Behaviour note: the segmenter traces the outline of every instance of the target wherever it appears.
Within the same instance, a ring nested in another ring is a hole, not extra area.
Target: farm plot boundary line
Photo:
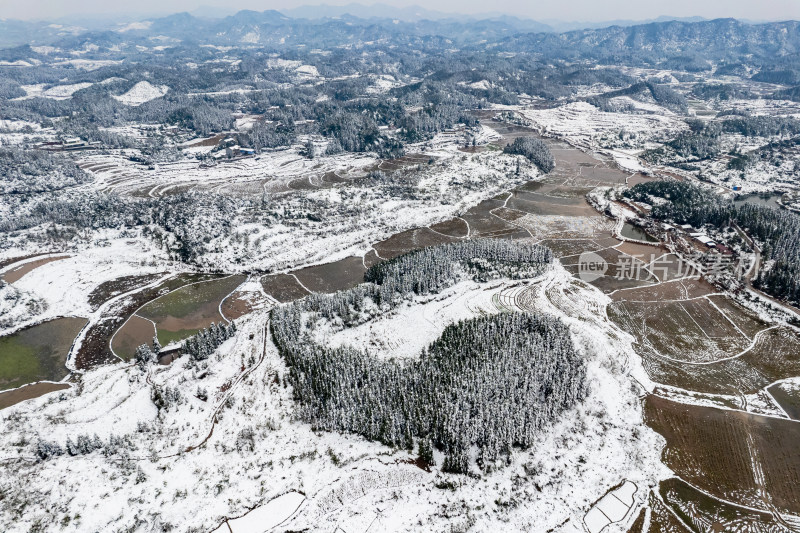
[[[653,348],[652,347],[654,354],[661,358],[672,362],[696,366],[708,366],[740,358],[754,348],[759,336],[773,329],[781,327],[781,325],[774,325],[759,331],[753,338],[749,346],[740,352],[732,356],[711,361],[699,362],[676,359],[662,354]]]
[[[105,302],[87,317],[87,324],[83,327],[74,340],[70,349],[67,355],[66,366],[72,372],[83,372],[74,367],[74,363],[77,350],[81,347],[86,335],[91,327],[97,324],[103,316],[103,311],[115,303],[131,295],[156,286],[176,275],[172,273],[161,277],[153,282],[144,286],[136,288],[116,296]],[[109,341],[109,348],[113,356],[118,358],[122,362],[126,362],[116,354],[111,347],[111,343],[116,333],[116,331]],[[117,331],[123,327],[131,317],[128,318]],[[137,309],[131,316],[139,310]]]
[[[767,413],[758,413],[717,404],[713,405],[694,403],[687,401],[682,401],[676,398],[671,398],[653,391],[652,395],[659,398],[684,405],[703,407],[747,415],[772,419],[787,422],[800,423],[800,420],[791,419]],[[658,386],[663,389],[679,391],[692,394],[697,392],[686,389],[682,389],[678,387],[670,386],[657,383]],[[731,395],[717,395],[722,397],[735,398]]]
[[[189,286],[212,281],[217,281],[229,278],[237,274],[233,274],[214,280],[208,280],[193,282],[183,285],[165,294],[157,296],[157,297],[144,303],[136,309],[114,333],[109,340],[109,349],[114,356],[124,362],[124,359],[114,352],[113,347],[113,340],[116,335],[127,323],[134,315],[140,316],[142,318],[138,313],[143,307],[153,302],[178,290]],[[130,292],[135,292],[156,286],[173,277],[181,273],[169,275],[151,284]],[[125,293],[124,295],[120,295],[120,297],[128,295],[130,293]]]

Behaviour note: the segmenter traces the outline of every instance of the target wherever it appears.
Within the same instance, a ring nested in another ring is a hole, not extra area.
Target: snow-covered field
[[[333,347],[356,346],[366,349],[378,356],[401,359],[418,357],[422,350],[439,337],[444,326],[480,315],[499,312],[499,308],[492,301],[499,287],[507,286],[507,283],[480,284],[472,281],[463,281],[432,298],[417,298],[417,301],[406,302],[390,312],[388,316],[355,327],[333,332],[321,326],[315,328],[315,340],[322,345]],[[402,331],[411,331],[413,335],[401,337],[397,334]]]
[[[89,87],[93,85],[92,83],[80,83],[68,85],[57,85],[47,88],[47,86],[42,84],[34,85],[25,85],[21,88],[26,91],[27,95],[18,99],[27,99],[39,97],[48,98],[58,100],[64,100],[72,97],[75,92]]]
[[[602,148],[625,147],[624,137],[634,135],[637,139],[637,143],[665,140],[669,136],[674,136],[688,127],[681,118],[662,108],[659,113],[647,114],[634,114],[605,112],[586,102],[575,102],[550,109],[536,110],[524,110],[520,113],[543,133],[566,138],[580,146],[593,149]],[[659,106],[648,105],[648,108],[655,108]],[[637,102],[638,106],[645,105]]]
[[[80,395],[75,388],[1,411],[5,430],[0,437],[0,468],[14,470],[14,476],[2,475],[4,531],[27,531],[35,521],[59,522],[64,531],[164,528],[169,525],[182,531],[213,531],[229,518],[234,533],[263,531],[266,524],[278,524],[274,531],[318,530],[443,531],[469,526],[475,531],[524,530],[582,531],[584,515],[608,490],[626,479],[637,486],[631,511],[605,531],[626,531],[650,487],[670,473],[659,463],[660,439],[642,423],[639,399],[643,374],[627,337],[606,321],[604,307],[608,300],[596,290],[578,282],[558,266],[539,279],[524,283],[460,284],[424,312],[432,333],[453,319],[489,310],[493,296],[504,294],[521,309],[553,313],[567,321],[589,367],[590,394],[586,401],[544,433],[529,451],[515,451],[507,467],[479,478],[425,471],[412,464],[413,455],[352,436],[317,432],[293,419],[291,393],[283,381],[287,370],[267,335],[267,316],[261,311],[241,320],[237,336],[225,343],[207,363],[191,368],[187,356],[166,367],[107,366],[83,374]],[[33,462],[33,444],[41,439],[62,444],[83,434],[107,443],[113,433],[131,443],[77,456],[66,455]],[[384,329],[398,344],[415,335],[413,317],[407,325]],[[153,390],[171,391],[172,404],[159,412],[150,398]],[[21,515],[11,512],[22,499],[29,503]],[[400,326],[403,312],[389,320]]]
[[[162,163],[152,170],[130,161],[122,154],[90,154],[80,158],[81,167],[93,175],[94,181],[79,190],[127,194],[146,194],[152,197],[169,195],[181,190],[192,189],[236,194],[246,198],[268,198],[276,211],[302,209],[308,205],[307,199],[327,213],[323,225],[316,223],[271,224],[242,222],[237,228],[238,233],[249,235],[246,248],[220,240],[216,251],[207,254],[201,259],[205,265],[230,271],[261,269],[283,270],[302,265],[315,264],[366,253],[375,242],[406,229],[425,226],[451,218],[472,206],[509,188],[539,176],[535,167],[525,166],[519,175],[515,175],[516,157],[493,152],[469,154],[457,150],[459,139],[440,135],[424,145],[413,146],[422,152],[407,197],[388,194],[380,184],[346,183],[332,187],[325,184],[325,176],[332,174],[351,181],[366,177],[370,169],[378,168],[382,161],[364,154],[347,154],[310,159],[300,156],[297,147],[225,162],[207,169],[194,159],[183,158],[173,163]],[[476,135],[481,143],[498,137],[490,128],[483,128]]]
[[[43,128],[37,123],[19,120],[0,120],[0,130],[5,130],[11,132],[16,132],[20,131],[24,129],[28,129],[32,131],[39,131]]]
[[[0,328],[0,335],[5,335],[28,325],[63,316],[89,317],[94,314],[88,302],[88,295],[101,283],[129,275],[139,275],[174,270],[178,267],[166,259],[163,251],[157,248],[152,241],[139,237],[120,235],[119,231],[106,230],[97,232],[93,243],[80,245],[69,253],[70,257],[38,266],[13,283],[14,288],[26,297],[5,313],[0,314],[4,318],[16,313],[17,319],[12,327]],[[34,314],[24,302],[30,298],[44,303],[44,309]],[[35,248],[29,248],[27,253],[36,253]],[[42,258],[37,256],[28,261],[32,262]],[[9,266],[4,269],[0,269],[0,273],[13,267]],[[13,269],[21,264],[14,263]]]
[[[81,165],[95,176],[94,187],[100,191],[124,194],[141,190],[151,196],[162,196],[179,187],[199,187],[216,191],[261,193],[267,191],[285,190],[288,183],[296,179],[318,180],[327,172],[366,174],[363,169],[376,163],[376,159],[367,155],[356,154],[310,160],[299,155],[296,149],[286,149],[268,153],[261,156],[223,162],[211,168],[204,167],[193,157],[185,157],[174,162],[160,163],[153,171],[131,161],[123,154],[88,154],[80,160]],[[198,153],[210,152],[210,147],[198,147]]]
[[[518,281],[462,282],[433,297],[405,303],[382,318],[345,331],[316,330],[317,341],[330,346],[355,345],[386,357],[413,359],[452,322],[490,313],[533,310],[558,316],[570,326],[573,341],[588,363],[589,397],[543,433],[529,450],[515,450],[505,468],[478,476],[453,475],[418,467],[412,452],[392,449],[357,436],[318,432],[296,419],[285,365],[269,337],[269,308],[274,304],[254,276],[241,289],[260,302],[253,312],[238,321],[239,331],[206,362],[192,364],[187,355],[166,366],[109,365],[74,376],[74,387],[0,411],[4,431],[0,435],[0,530],[29,531],[38,522],[58,525],[63,531],[152,530],[243,532],[315,530],[336,531],[627,531],[652,488],[671,474],[660,461],[663,440],[643,423],[640,397],[654,388],[632,346],[633,339],[607,319],[608,298],[557,265],[538,279]],[[101,193],[159,198],[190,190],[229,194],[242,202],[262,202],[276,214],[274,219],[246,218],[246,206],[234,213],[234,235],[212,237],[199,265],[228,272],[282,271],[368,253],[376,242],[398,232],[447,220],[511,187],[541,177],[529,164],[516,174],[518,158],[493,150],[464,154],[462,134],[449,132],[408,148],[414,171],[392,173],[398,165],[364,153],[304,158],[297,146],[215,164],[199,160],[213,148],[204,143],[182,143],[183,153],[152,168],[130,160],[130,151],[84,152],[78,162],[95,180],[63,194]],[[0,318],[10,319],[0,335],[57,316],[81,316],[93,323],[104,318],[104,307],[93,310],[87,297],[99,284],[132,274],[169,274],[181,270],[153,241],[133,231],[87,230],[85,237],[66,244],[68,258],[40,266],[0,291]],[[585,102],[572,103],[549,109],[516,109],[531,126],[583,148],[601,151],[629,173],[650,171],[637,157],[641,148],[659,145],[687,128],[683,119],[655,105],[620,97],[619,105],[633,107],[638,114],[604,112]],[[556,237],[578,239],[611,232],[614,222],[602,216],[524,215],[513,221],[535,240]],[[37,460],[35,446],[41,440],[61,445],[97,435],[98,450]],[[132,107],[165,95],[169,89],[141,82],[116,99]],[[69,98],[74,86],[25,86],[29,97]],[[298,61],[270,60],[270,65],[311,79],[319,73]],[[745,398],[753,412],[776,414],[770,399],[762,393]],[[484,125],[473,133],[479,147],[500,140],[499,133]],[[30,243],[1,252],[3,258],[43,251]],[[398,81],[386,75],[375,78],[372,93],[385,92]],[[707,167],[735,184],[746,181],[711,162]],[[709,398],[671,395],[684,403],[716,405]],[[772,182],[765,162],[762,180],[750,180],[747,191]],[[4,139],[18,136],[25,123],[8,123]],[[382,169],[395,182],[383,184],[373,170]],[[236,127],[249,128],[255,117],[242,115]],[[132,135],[136,127],[126,126],[108,130]],[[9,242],[20,242],[34,229],[22,231]],[[167,398],[165,407],[156,408],[156,398]]]
[[[128,91],[122,95],[114,96],[114,98],[124,104],[132,106],[137,106],[157,98],[164,96],[170,89],[166,86],[155,86],[146,81],[142,81],[137,83]]]

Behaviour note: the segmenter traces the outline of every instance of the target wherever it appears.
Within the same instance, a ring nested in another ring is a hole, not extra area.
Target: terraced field
[[[294,190],[326,188],[340,181],[362,178],[376,164],[373,158],[356,155],[346,157],[335,166],[322,164],[317,160],[310,160],[288,151],[280,157],[263,158],[253,157],[219,163],[212,174],[198,162],[189,159],[159,165],[158,171],[149,170],[147,166],[123,158],[104,155],[87,155],[80,162],[80,166],[94,177],[98,190],[109,193],[124,194],[140,197],[153,197],[178,194],[190,190],[223,190],[243,194],[258,194],[262,192],[283,192]]]
[[[747,336],[709,301],[704,298],[679,301],[641,302],[622,301],[614,303],[608,310],[609,317],[625,330],[634,335],[641,350],[676,363],[699,364],[707,364],[727,359],[744,351],[753,343],[753,339]]]
[[[75,367],[80,371],[120,360],[112,350],[112,340],[116,332],[120,329],[139,307],[151,300],[187,284],[220,277],[213,274],[182,273],[177,275],[164,275],[162,281],[158,282],[159,276],[149,283],[142,279],[134,280],[126,278],[102,284],[90,294],[90,304],[98,306],[95,321],[88,325],[80,343],[73,355]],[[121,356],[128,359],[134,353],[125,351]],[[130,292],[119,293],[122,287],[130,287]],[[145,341],[150,344],[153,335],[149,333]]]
[[[665,486],[661,494],[652,494],[648,505],[630,531],[791,531],[798,526],[794,515],[800,514],[797,491],[799,454],[788,444],[800,431],[796,423],[779,417],[797,417],[800,399],[794,386],[771,385],[777,381],[800,375],[800,336],[795,330],[770,324],[709,284],[662,246],[620,241],[612,237],[612,223],[582,208],[580,202],[549,197],[567,190],[578,192],[580,186],[617,182],[613,172],[602,170],[603,165],[556,147],[557,168],[542,182],[525,186],[525,195],[516,190],[492,213],[510,224],[525,229],[533,239],[550,247],[568,270],[577,276],[580,253],[592,251],[609,263],[604,275],[590,282],[613,299],[607,310],[609,319],[637,340],[634,346],[658,391],[695,403],[698,397],[736,411],[689,405],[649,395],[645,401],[648,424],[667,438],[664,461],[685,479],[722,500],[710,497],[680,481]],[[531,308],[537,291],[544,290],[549,302],[573,316],[581,316],[581,303],[577,303],[568,290],[520,286],[504,290],[492,300],[499,311]],[[628,238],[649,239],[628,229]],[[771,414],[767,417],[745,411],[749,409]],[[746,510],[736,504],[752,506],[762,511]]]
[[[644,366],[654,381],[674,387],[706,393],[737,395],[754,393],[779,380],[795,376],[800,369],[797,359],[800,341],[794,331],[783,328],[768,329],[758,336],[750,349],[742,353],[732,354],[731,358],[706,364],[690,364],[670,360],[660,356],[651,351],[642,350]]]

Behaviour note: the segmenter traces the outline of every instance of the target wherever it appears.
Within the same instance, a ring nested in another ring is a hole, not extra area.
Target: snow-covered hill
[[[146,81],[140,81],[128,91],[121,95],[115,95],[114,98],[124,104],[132,106],[138,106],[142,104],[165,95],[170,88],[166,86],[155,86]]]

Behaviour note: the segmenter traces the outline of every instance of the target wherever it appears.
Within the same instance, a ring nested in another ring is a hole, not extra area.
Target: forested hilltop
[[[470,472],[470,447],[478,446],[478,466],[487,471],[499,466],[515,446],[530,447],[537,433],[584,397],[585,364],[571,342],[569,330],[561,321],[547,316],[523,313],[498,314],[458,322],[447,327],[440,337],[411,362],[381,359],[369,351],[355,347],[330,348],[313,342],[313,332],[321,319],[348,328],[381,315],[406,298],[439,292],[467,275],[479,281],[497,277],[532,277],[542,272],[553,259],[546,247],[494,240],[476,240],[414,252],[373,268],[366,274],[367,284],[332,295],[316,295],[272,311],[272,331],[275,342],[290,368],[290,379],[301,416],[319,429],[354,432],[395,447],[412,449],[416,441],[420,456],[427,462],[433,462],[433,446],[445,453],[444,471]]]

